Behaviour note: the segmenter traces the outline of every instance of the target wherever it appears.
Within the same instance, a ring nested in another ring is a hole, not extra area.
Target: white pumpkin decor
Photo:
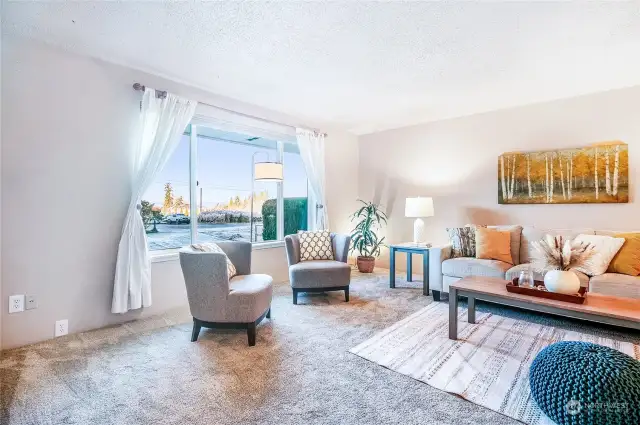
[[[578,276],[571,270],[566,271],[562,270],[550,270],[545,274],[544,279],[545,287],[551,292],[570,295],[578,293],[581,285]]]
[[[531,243],[534,249],[533,258],[534,265],[538,268],[543,270],[547,270],[544,279],[546,289],[551,292],[566,294],[573,294],[578,293],[580,286],[580,281],[577,275],[571,269],[581,266],[594,254],[594,247],[588,243],[582,243],[578,241],[564,240],[563,236],[556,236],[546,235],[544,239],[540,241]]]

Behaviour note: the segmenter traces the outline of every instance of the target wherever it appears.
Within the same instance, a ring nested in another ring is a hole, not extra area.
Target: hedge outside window
[[[308,198],[284,198],[284,236],[295,234],[300,230],[307,230],[308,202]],[[270,199],[263,204],[262,209],[262,214],[264,227],[263,236],[264,241],[277,239],[277,216],[276,207],[277,203],[275,199]]]

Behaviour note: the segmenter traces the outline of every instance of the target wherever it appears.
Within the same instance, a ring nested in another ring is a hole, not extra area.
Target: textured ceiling
[[[195,3],[125,2],[5,2],[2,31],[42,40],[82,54],[86,54],[183,81],[215,93],[316,122],[334,123],[359,134],[383,129],[640,84],[640,7],[638,2],[569,3],[505,2],[478,3],[466,2],[393,3],[345,2],[223,2]]]

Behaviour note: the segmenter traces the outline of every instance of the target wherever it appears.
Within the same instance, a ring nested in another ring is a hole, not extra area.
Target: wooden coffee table
[[[507,292],[506,287],[507,281],[502,279],[481,277],[467,277],[449,285],[449,339],[457,339],[458,295],[468,297],[468,323],[475,323],[475,301],[478,299],[498,304],[567,317],[640,330],[640,300],[607,296],[589,292],[584,304],[578,304]]]

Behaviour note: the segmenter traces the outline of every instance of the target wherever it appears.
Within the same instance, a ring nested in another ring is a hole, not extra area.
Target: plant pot
[[[371,273],[374,271],[375,263],[375,257],[369,256],[358,256],[356,261],[359,272],[364,273]]]
[[[578,293],[580,289],[580,281],[577,275],[572,271],[552,270],[545,273],[544,279],[545,287],[551,292],[570,295]]]

